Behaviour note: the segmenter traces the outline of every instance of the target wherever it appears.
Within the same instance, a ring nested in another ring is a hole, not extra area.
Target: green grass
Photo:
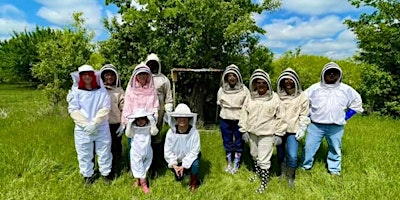
[[[346,127],[343,142],[342,177],[332,177],[326,172],[325,161],[327,145],[325,141],[316,157],[316,162],[313,169],[309,171],[298,171],[296,178],[296,189],[290,189],[285,181],[280,180],[276,175],[277,170],[276,157],[273,157],[272,175],[267,190],[262,194],[253,194],[260,182],[252,183],[248,182],[248,178],[251,174],[251,168],[249,156],[247,150],[245,160],[238,174],[230,175],[223,172],[225,166],[224,153],[219,131],[201,131],[202,152],[201,173],[204,178],[202,184],[196,192],[190,193],[186,186],[188,179],[183,184],[174,182],[172,173],[167,169],[160,170],[157,178],[150,180],[151,190],[150,195],[143,195],[140,189],[132,187],[133,179],[125,172],[109,186],[105,186],[100,178],[95,184],[88,188],[83,187],[82,177],[79,172],[74,145],[73,132],[74,125],[69,117],[65,108],[60,108],[53,110],[49,108],[42,93],[22,86],[0,85],[0,111],[6,112],[8,116],[0,115],[0,199],[266,199],[270,198],[277,199],[399,199],[400,187],[399,166],[400,134],[396,131],[400,124],[398,120],[374,117],[355,116]]]

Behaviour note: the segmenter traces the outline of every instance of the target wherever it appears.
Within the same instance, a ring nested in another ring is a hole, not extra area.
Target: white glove
[[[117,136],[117,137],[121,137],[124,133],[126,128],[126,126],[121,124],[117,130],[116,132]]]
[[[300,127],[295,136],[296,140],[298,141],[302,139],[305,135],[305,133],[307,126],[305,125],[300,125]]]
[[[277,145],[281,145],[282,143],[282,137],[280,136],[274,135],[273,141],[274,139],[274,143],[277,147]]]
[[[248,132],[244,132],[242,135],[242,139],[247,143],[249,142],[250,136],[249,138],[249,133]]]
[[[97,134],[97,128],[95,124],[96,123],[91,122],[86,126],[85,127],[83,131],[88,135],[93,135]]]
[[[154,124],[155,125],[151,125],[151,127],[150,131],[152,136],[153,136],[157,135],[159,131],[156,125]]]
[[[172,103],[169,103],[165,104],[164,108],[166,112],[172,112],[173,108],[173,104]]]

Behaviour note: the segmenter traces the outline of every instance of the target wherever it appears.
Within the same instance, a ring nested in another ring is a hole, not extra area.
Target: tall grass
[[[0,85],[0,110],[7,112],[7,116],[0,117],[0,199],[266,199],[270,198],[279,199],[399,199],[400,188],[399,165],[400,135],[397,130],[400,124],[397,120],[375,117],[366,117],[356,116],[346,125],[343,143],[343,150],[342,175],[338,177],[333,177],[328,174],[325,167],[325,162],[327,146],[325,141],[316,157],[316,161],[313,169],[309,171],[297,171],[296,182],[296,189],[290,189],[285,181],[279,179],[276,174],[278,170],[276,156],[273,157],[272,175],[267,189],[262,195],[254,193],[260,182],[249,183],[248,178],[251,174],[251,164],[247,148],[244,161],[238,174],[232,175],[222,172],[225,166],[224,153],[222,142],[219,130],[211,131],[201,131],[202,158],[201,163],[202,184],[197,191],[193,193],[189,192],[186,185],[188,180],[183,183],[174,182],[172,173],[166,168],[159,169],[158,176],[150,181],[151,191],[149,195],[145,195],[137,188],[132,187],[133,179],[125,172],[109,186],[105,186],[100,179],[93,185],[87,188],[83,186],[82,178],[79,173],[73,137],[73,129],[74,125],[64,108],[54,110],[50,109],[42,93],[28,88],[6,85]]]

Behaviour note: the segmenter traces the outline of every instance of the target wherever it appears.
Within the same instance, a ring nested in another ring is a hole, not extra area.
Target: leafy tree
[[[256,25],[252,14],[276,9],[281,5],[279,0],[266,0],[259,4],[249,0],[237,0],[233,1],[211,0],[202,1],[194,0],[181,1],[177,0],[138,0],[137,4],[146,5],[142,8],[131,7],[131,0],[106,0],[106,4],[114,4],[119,7],[119,12],[122,17],[122,23],[118,23],[115,19],[110,22],[105,21],[105,25],[111,34],[111,38],[101,44],[101,52],[109,62],[114,63],[120,70],[122,79],[126,82],[136,64],[144,60],[147,55],[152,52],[157,53],[162,61],[162,72],[168,75],[170,68],[218,68],[222,69],[233,63],[238,65],[245,74],[249,74],[252,69],[248,67],[251,61],[256,63],[252,66],[267,67],[262,62],[270,63],[272,59],[272,54],[267,48],[258,46],[258,39],[255,34],[265,34],[264,30]],[[209,110],[203,104],[206,100],[206,96],[215,96],[215,89],[218,85],[219,79],[211,76],[195,76],[185,78],[197,87],[187,88],[183,85],[182,91],[188,91],[187,97],[181,99],[186,102],[203,118],[203,110]],[[215,99],[209,101],[215,102]]]
[[[33,75],[42,82],[42,86],[55,105],[61,100],[65,99],[67,89],[71,88],[72,82],[69,72],[76,71],[78,67],[88,62],[90,59],[91,54],[93,50],[93,46],[90,41],[93,37],[93,33],[90,33],[87,29],[83,27],[84,21],[81,17],[83,13],[75,13],[73,16],[75,21],[70,28],[68,27],[62,30],[56,30],[54,38],[38,44],[38,57],[41,61],[35,64],[32,70]]]
[[[361,61],[375,66],[366,68],[367,71],[362,75],[365,82],[363,90],[366,92],[368,105],[371,110],[383,114],[388,114],[394,116],[399,116],[400,112],[400,90],[398,86],[400,83],[400,31],[400,2],[397,0],[351,0],[352,4],[358,7],[363,6],[370,6],[376,9],[372,14],[362,14],[358,20],[347,20],[346,23],[351,30],[356,34],[358,41],[358,45],[361,50],[356,58]]]
[[[39,62],[38,56],[37,45],[41,42],[46,41],[54,37],[55,33],[53,29],[47,28],[41,28],[37,26],[35,30],[31,32],[25,31],[20,33],[14,32],[11,39],[0,42],[0,63],[1,79],[5,81],[15,80],[20,81],[32,81],[36,82],[37,80],[32,76],[31,71],[32,68],[35,63]]]

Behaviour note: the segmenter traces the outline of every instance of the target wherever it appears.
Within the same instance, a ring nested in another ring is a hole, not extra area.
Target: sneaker
[[[94,182],[95,181],[93,176],[91,177],[85,177],[83,178],[84,182],[84,186],[87,187],[93,184]]]
[[[312,169],[310,168],[300,167],[299,169],[303,171],[308,171]]]
[[[103,176],[103,181],[106,186],[111,185],[113,180],[113,176],[110,174],[111,175]]]
[[[337,172],[330,172],[331,175],[336,176],[340,176],[340,172],[335,171]]]

